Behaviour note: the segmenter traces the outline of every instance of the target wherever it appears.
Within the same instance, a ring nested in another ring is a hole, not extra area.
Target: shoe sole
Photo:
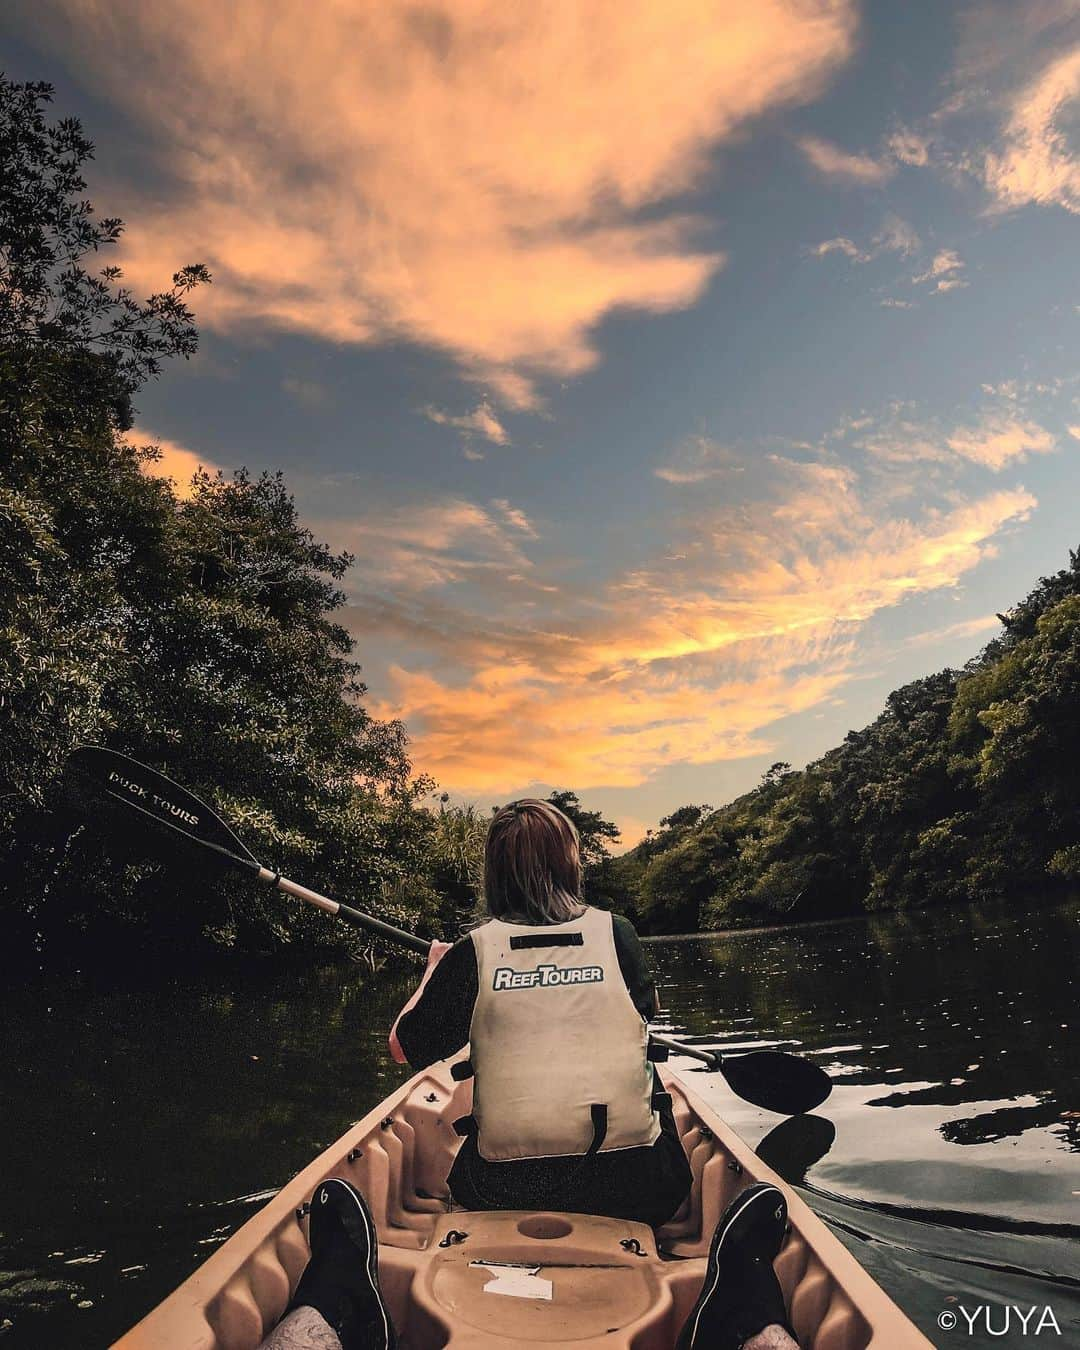
[[[366,1241],[368,1254],[365,1269],[372,1293],[378,1305],[384,1328],[387,1350],[393,1350],[396,1345],[395,1333],[387,1315],[378,1281],[378,1238],[373,1219],[364,1198],[356,1188],[341,1178],[330,1178],[320,1184],[319,1191],[334,1186],[340,1188],[350,1204],[338,1205],[336,1213],[347,1233],[358,1246]]]
[[[688,1345],[693,1346],[697,1335],[699,1319],[705,1304],[715,1291],[719,1282],[720,1272],[719,1257],[721,1246],[739,1219],[755,1204],[762,1204],[767,1198],[771,1208],[775,1209],[777,1203],[775,1196],[783,1206],[786,1224],[786,1200],[777,1188],[769,1185],[767,1190],[759,1190],[752,1187],[734,1201],[730,1210],[714,1233],[710,1247],[702,1291],[688,1319],[693,1324]],[[712,1274],[711,1284],[709,1280],[710,1270]]]

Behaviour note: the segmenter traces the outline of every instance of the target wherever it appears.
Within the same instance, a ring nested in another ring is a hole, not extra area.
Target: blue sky
[[[199,356],[141,393],[136,440],[159,442],[180,491],[193,464],[284,470],[312,529],[355,554],[347,618],[377,712],[405,718],[417,764],[457,797],[482,803],[568,786],[619,821],[628,842],[685,801],[720,803],[751,786],[776,758],[803,764],[873,717],[896,684],[968,658],[998,629],[994,617],[1076,547],[1080,308],[1076,245],[1080,195],[1080,5],[1053,0],[966,6],[779,0],[714,5],[638,0],[517,9],[469,0],[332,6],[235,4],[19,0],[0,23],[6,73],[55,83],[58,113],[79,115],[99,145],[91,190],[100,210],[129,223],[119,261],[137,289],[160,289],[179,265],[206,261],[216,281],[194,300],[203,339]]]

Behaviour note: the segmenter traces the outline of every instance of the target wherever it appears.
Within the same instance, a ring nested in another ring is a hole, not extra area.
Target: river
[[[822,1108],[776,1133],[778,1118],[738,1101],[717,1076],[671,1061],[793,1183],[937,1346],[1017,1347],[1041,1343],[1080,1348],[1080,902],[1046,908],[950,909],[708,939],[658,940],[646,944],[664,1006],[657,1026],[724,1049],[778,1047],[809,1055],[831,1074],[835,1090]],[[8,988],[0,997],[8,1048],[2,1129],[4,1173],[0,1204],[0,1342],[37,1350],[105,1346],[163,1296],[286,1180],[405,1077],[385,1052],[385,1029],[408,988],[408,978],[348,965],[298,976],[252,974],[159,981],[145,968],[125,981],[81,976],[44,986]]]

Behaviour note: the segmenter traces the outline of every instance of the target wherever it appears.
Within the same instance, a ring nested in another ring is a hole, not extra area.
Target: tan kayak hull
[[[803,1350],[933,1350],[927,1340],[798,1196],[768,1168],[680,1078],[667,1077],[680,1133],[694,1173],[694,1191],[681,1212],[655,1235],[649,1227],[589,1215],[447,1211],[446,1177],[459,1141],[451,1123],[470,1109],[470,1084],[455,1084],[445,1063],[418,1074],[316,1159],[117,1344],[117,1350],[254,1350],[280,1317],[308,1257],[305,1219],[296,1214],[326,1176],[344,1176],[364,1191],[379,1230],[381,1282],[404,1350],[492,1350],[513,1345],[615,1350],[669,1350],[702,1285],[709,1239],[723,1208],[752,1181],[772,1181],[787,1195],[791,1230],[775,1264]],[[508,1295],[491,1287],[508,1279],[518,1292]]]

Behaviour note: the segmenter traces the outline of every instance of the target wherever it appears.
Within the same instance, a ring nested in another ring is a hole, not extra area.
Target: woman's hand
[[[403,1064],[408,1061],[397,1037],[397,1027],[402,1017],[417,1003],[425,986],[438,963],[454,944],[433,939],[428,951],[426,968],[420,983],[411,997],[399,1013],[390,1032],[388,1041],[391,1057],[398,1063]]]

